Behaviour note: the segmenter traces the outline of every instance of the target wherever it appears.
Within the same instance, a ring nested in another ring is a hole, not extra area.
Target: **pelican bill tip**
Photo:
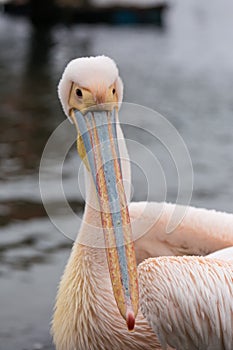
[[[135,324],[135,316],[133,312],[134,311],[128,311],[126,317],[126,321],[128,329],[128,330],[132,332],[134,330]]]

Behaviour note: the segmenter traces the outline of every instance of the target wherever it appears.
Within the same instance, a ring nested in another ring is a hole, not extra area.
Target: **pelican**
[[[58,93],[64,112],[77,128],[77,150],[85,165],[86,193],[86,203],[82,224],[60,283],[56,300],[52,325],[52,335],[57,350],[128,350],[173,349],[191,350],[218,349],[233,350],[233,215],[204,209],[189,207],[182,221],[169,236],[166,232],[166,225],[174,208],[174,204],[164,203],[149,203],[141,202],[128,204],[128,194],[123,183],[123,179],[130,181],[130,168],[122,159],[127,158],[127,149],[118,118],[118,113],[123,95],[123,84],[114,61],[106,56],[75,58],[66,67],[58,87]],[[139,238],[134,236],[135,231],[144,232]],[[155,220],[162,206],[163,210],[157,221]]]

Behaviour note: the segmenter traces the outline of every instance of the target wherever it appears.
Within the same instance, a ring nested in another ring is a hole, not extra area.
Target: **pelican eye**
[[[77,88],[79,89],[76,89],[76,94],[78,97],[82,97],[83,95],[81,89]]]
[[[112,93],[114,95],[116,91],[115,88],[113,88]]]

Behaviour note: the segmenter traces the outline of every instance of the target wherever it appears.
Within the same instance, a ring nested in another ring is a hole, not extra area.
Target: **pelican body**
[[[64,72],[58,88],[59,97],[64,111],[76,127],[77,133],[77,150],[85,165],[86,195],[86,204],[82,224],[60,283],[56,301],[52,327],[53,339],[57,350],[125,350],[176,349],[188,350],[203,349],[233,349],[233,262],[231,258],[233,250],[229,248],[220,252],[214,252],[233,245],[233,215],[203,209],[189,208],[182,222],[176,227],[171,235],[166,235],[166,225],[174,205],[165,203],[150,203],[145,207],[145,203],[128,203],[128,194],[123,185],[123,178],[130,182],[130,166],[121,160],[129,157],[119,122],[118,113],[123,94],[123,85],[116,66],[110,58],[103,56],[76,59],[70,62]],[[135,231],[146,232],[135,241]],[[155,221],[162,206],[162,215]],[[137,218],[137,228],[131,221]],[[210,252],[214,255],[203,257],[193,255],[208,255]]]

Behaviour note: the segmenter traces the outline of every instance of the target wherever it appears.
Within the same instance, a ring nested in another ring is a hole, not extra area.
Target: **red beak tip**
[[[129,331],[133,331],[134,330],[135,322],[135,317],[132,311],[131,311],[127,313],[127,317],[126,320],[127,326]]]

